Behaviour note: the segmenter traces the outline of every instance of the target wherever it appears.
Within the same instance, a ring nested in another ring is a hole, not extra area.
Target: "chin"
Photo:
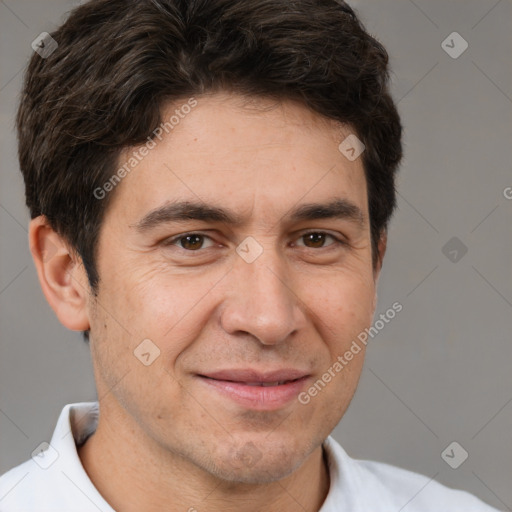
[[[211,471],[216,477],[231,483],[264,484],[274,482],[286,478],[302,465],[310,453],[305,448],[301,450],[294,446],[273,444],[255,441],[247,441],[237,446],[232,446],[221,452],[217,452]]]
[[[262,459],[259,464],[252,467],[246,466],[238,468],[234,468],[229,464],[216,465],[213,473],[216,477],[232,484],[239,484],[258,485],[272,483],[284,479],[293,473],[300,465],[302,461],[291,461],[288,463],[281,461],[273,461],[275,460],[265,461]]]

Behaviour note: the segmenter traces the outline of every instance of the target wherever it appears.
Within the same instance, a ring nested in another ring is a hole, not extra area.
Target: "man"
[[[376,289],[386,247],[388,223],[395,207],[394,177],[402,156],[400,119],[388,91],[387,54],[346,4],[332,0],[94,0],[77,8],[57,31],[43,38],[28,67],[18,115],[19,154],[31,216],[29,241],[43,292],[62,324],[71,330],[82,331],[90,343],[99,402],[70,404],[64,407],[49,446],[0,478],[1,511],[53,510],[152,511],[400,511],[492,511],[490,507],[468,493],[447,488],[420,475],[380,463],[351,459],[330,435],[350,404],[363,366],[365,344],[353,342],[371,325],[376,303]]]

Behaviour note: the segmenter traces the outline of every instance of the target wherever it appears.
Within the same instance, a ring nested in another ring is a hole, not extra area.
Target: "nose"
[[[248,263],[241,258],[237,258],[225,284],[226,288],[224,299],[221,309],[220,318],[222,328],[231,335],[250,334],[264,345],[275,345],[281,343],[289,338],[291,334],[305,326],[306,318],[304,311],[304,305],[297,293],[290,278],[290,272],[286,269],[285,264],[274,251],[267,249],[254,262]]]

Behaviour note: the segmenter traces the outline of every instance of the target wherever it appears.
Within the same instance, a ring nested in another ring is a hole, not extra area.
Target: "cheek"
[[[198,337],[214,311],[215,305],[212,301],[215,286],[222,277],[223,273],[211,272],[193,276],[185,274],[172,273],[165,267],[142,272],[138,270],[129,273],[130,279],[121,284],[116,301],[123,317],[130,323],[129,329],[133,336],[142,339],[149,338],[158,346],[165,358],[172,361]]]
[[[373,279],[360,274],[340,272],[317,280],[319,285],[315,286],[313,292],[307,294],[307,305],[317,319],[324,338],[331,344],[338,345],[340,349],[371,324],[373,315],[373,301],[375,290]]]
[[[162,341],[163,337],[159,338],[162,327],[158,317],[151,315],[156,309],[149,298],[144,301],[134,300],[134,296],[127,293],[122,295],[123,300],[110,301],[105,294],[99,297],[99,306],[92,329],[93,335],[91,346],[99,393],[103,396],[107,396],[111,393],[133,417],[155,417],[159,415],[165,415],[169,404],[186,402],[182,388],[178,384],[172,369],[172,363],[179,354],[181,348],[169,342],[167,347]],[[175,341],[175,335],[168,334],[166,339]],[[107,307],[117,313],[113,315],[106,313]],[[144,354],[150,354],[145,359]],[[163,317],[165,312],[162,308]]]

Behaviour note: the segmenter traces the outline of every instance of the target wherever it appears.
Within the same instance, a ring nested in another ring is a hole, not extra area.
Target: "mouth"
[[[250,386],[273,387],[283,385],[292,382],[296,382],[294,381],[299,379],[295,379],[293,380],[289,380],[274,382],[238,382],[241,384],[249,386]],[[230,381],[233,382],[237,382],[235,381]]]
[[[307,372],[295,369],[284,369],[267,372],[262,372],[249,369],[245,370],[224,370],[206,374],[198,374],[197,377],[207,386],[210,391],[227,399],[245,408],[260,410],[275,410],[283,408],[293,402],[304,387],[309,376]]]

